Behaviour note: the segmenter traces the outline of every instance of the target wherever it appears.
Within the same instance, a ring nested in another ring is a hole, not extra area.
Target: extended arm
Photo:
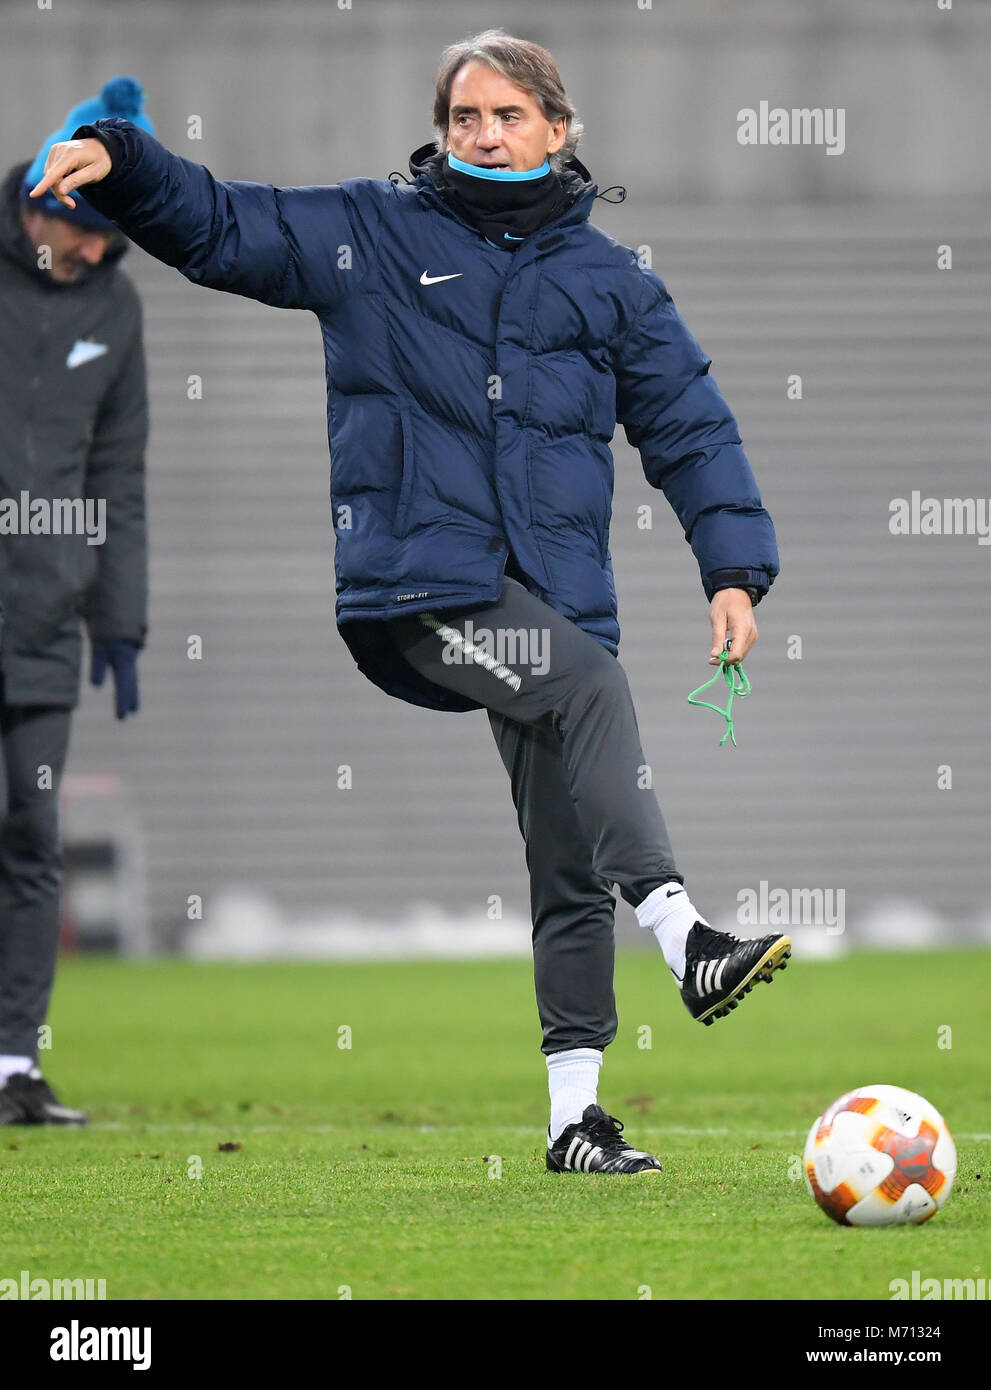
[[[277,307],[318,309],[332,307],[351,293],[370,263],[388,186],[369,179],[354,179],[342,184],[285,188],[251,182],[221,182],[203,166],[175,155],[145,131],[121,117],[111,117],[77,129],[72,140],[54,145],[34,195],[50,186],[65,202],[76,188],[101,213],[115,222],[136,244],[198,284],[243,295]]]

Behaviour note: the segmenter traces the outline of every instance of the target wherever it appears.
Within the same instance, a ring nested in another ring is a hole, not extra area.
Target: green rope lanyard
[[[729,662],[730,651],[725,651],[719,654],[720,667],[709,681],[699,687],[688,696],[688,703],[710,709],[723,716],[727,722],[727,727],[719,746],[723,747],[728,737],[736,747],[732,714],[733,696],[738,695],[742,698],[750,693],[751,687],[749,680],[741,665]],[[695,697],[719,679],[722,675],[729,690],[727,705],[725,709]]]

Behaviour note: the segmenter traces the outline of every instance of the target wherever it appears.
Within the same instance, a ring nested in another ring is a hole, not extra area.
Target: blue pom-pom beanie
[[[29,199],[28,193],[42,178],[49,152],[55,143],[70,140],[77,128],[103,118],[117,116],[125,118],[149,133],[154,135],[154,126],[144,111],[144,90],[135,77],[123,75],[112,78],[105,83],[98,97],[81,102],[68,112],[62,126],[46,139],[28,169],[21,186],[21,197],[29,206],[52,216],[58,216],[79,226],[94,230],[111,230],[115,225],[99,213],[82,198],[77,190],[73,195],[76,206],[73,210],[59,202],[49,188],[41,198]]]

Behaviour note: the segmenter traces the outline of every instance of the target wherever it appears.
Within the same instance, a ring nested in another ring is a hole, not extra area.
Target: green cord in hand
[[[728,737],[736,747],[732,713],[734,695],[744,697],[750,693],[751,687],[749,680],[740,663],[729,663],[730,652],[719,653],[720,668],[711,679],[692,692],[688,697],[688,703],[710,709],[722,715],[727,720],[727,727],[719,746],[723,747]],[[721,675],[725,679],[729,692],[727,705],[725,709],[695,697],[719,679]]]

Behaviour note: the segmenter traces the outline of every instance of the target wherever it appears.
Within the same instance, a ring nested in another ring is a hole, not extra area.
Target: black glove
[[[128,639],[107,638],[91,640],[91,684],[96,687],[102,686],[108,665],[112,668],[114,675],[117,719],[122,720],[129,713],[136,713],[139,708],[137,669],[138,644]]]

